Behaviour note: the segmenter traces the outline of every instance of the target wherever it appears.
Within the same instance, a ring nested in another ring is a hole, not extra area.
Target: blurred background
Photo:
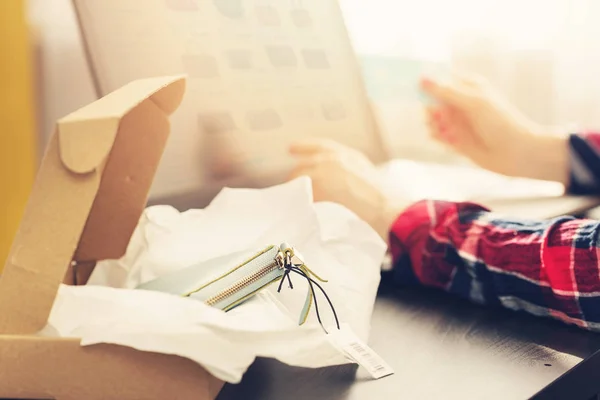
[[[600,81],[596,75],[600,69],[600,2],[595,0],[369,0],[339,0],[344,19],[386,148],[386,156],[444,163],[463,163],[460,159],[441,148],[426,137],[414,77],[423,72],[440,73],[454,67],[486,76],[525,113],[540,122],[575,130],[577,124],[587,127],[600,127]],[[121,29],[108,18],[94,25],[94,2],[99,8],[108,3],[124,5],[123,12],[135,10],[128,1],[2,0],[0,7],[0,207],[3,211],[3,221],[0,233],[0,260],[5,257],[25,203],[41,153],[57,119],[96,99],[113,85],[98,78],[98,53],[90,58],[90,31],[97,37]],[[206,183],[201,167],[189,162],[201,157],[197,135],[189,134],[171,142],[152,196],[158,199],[199,189]],[[192,9],[209,0],[147,0],[148,7],[164,3],[172,9]],[[74,6],[78,3],[88,3],[84,17],[93,28],[82,26],[82,12]],[[296,0],[293,6],[301,8],[312,0]],[[141,24],[142,16],[131,14],[132,21]],[[289,0],[263,0],[266,5]]]
[[[372,0],[367,2],[359,0],[341,0],[357,54],[384,55],[447,63],[459,69],[480,74],[487,78],[526,114],[538,122],[572,128],[579,124],[586,127],[598,126],[600,122],[599,81],[595,77],[600,61],[600,27],[597,22],[600,12],[600,2],[593,0],[426,0],[416,2],[405,0]],[[410,116],[396,109],[399,129],[393,133],[396,153],[408,157],[423,150],[432,154],[433,148],[425,139],[423,128]]]

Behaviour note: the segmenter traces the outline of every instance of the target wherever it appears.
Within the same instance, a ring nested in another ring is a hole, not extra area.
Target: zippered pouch
[[[141,285],[136,289],[159,291],[197,299],[213,307],[228,311],[247,300],[272,283],[280,281],[278,292],[286,279],[290,288],[294,288],[290,276],[292,272],[303,277],[309,284],[309,289],[299,321],[300,326],[306,321],[313,302],[317,302],[314,286],[318,287],[325,296],[334,313],[337,323],[337,316],[329,298],[313,277],[322,282],[327,282],[315,274],[296,256],[293,248],[285,242],[278,246],[272,245],[267,247],[247,260],[233,267],[229,266],[232,258],[239,258],[239,254],[230,255],[192,266]],[[321,321],[317,308],[317,318]]]

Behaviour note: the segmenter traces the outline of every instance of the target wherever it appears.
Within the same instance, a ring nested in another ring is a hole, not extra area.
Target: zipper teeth
[[[255,273],[244,278],[235,283],[231,286],[227,288],[215,295],[205,301],[206,304],[212,306],[233,295],[241,289],[257,281],[280,266],[276,262],[272,262]]]

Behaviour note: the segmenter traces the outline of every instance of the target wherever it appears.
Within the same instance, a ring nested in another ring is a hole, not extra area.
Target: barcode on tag
[[[393,373],[393,371],[388,372],[389,368],[383,361],[379,356],[371,352],[366,349],[359,343],[354,342],[348,345],[356,355],[352,358],[363,360],[366,365],[368,370],[372,372],[376,379]],[[384,374],[386,375],[379,375]]]
[[[340,330],[331,330],[329,336],[332,343],[358,364],[367,370],[374,379],[379,379],[394,373],[393,369],[376,353],[368,346],[357,337],[348,325],[344,324]]]

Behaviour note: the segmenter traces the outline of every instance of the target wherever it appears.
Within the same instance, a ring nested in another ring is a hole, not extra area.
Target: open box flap
[[[58,129],[60,152],[61,159],[67,168],[76,173],[88,173],[100,167],[109,154],[118,130],[119,122],[128,112],[148,98],[154,102],[165,114],[169,115],[177,109],[183,97],[185,81],[182,77],[162,77],[135,81],[66,116],[58,121]]]
[[[0,333],[30,334],[38,331],[45,326],[59,286],[63,281],[72,261],[118,258],[123,255],[147,201],[147,196],[170,130],[168,117],[178,106],[183,96],[185,85],[184,77],[164,77],[145,79],[133,82],[59,121],[57,131],[50,141],[42,162],[19,229],[16,235],[0,281]]]
[[[136,81],[59,121],[59,136],[61,160],[72,172],[89,173],[98,168],[103,170],[100,186],[73,259],[82,262],[121,258],[124,254],[132,234],[146,205],[148,193],[166,143],[170,128],[167,116],[176,110],[182,100],[185,88],[185,79],[181,78],[161,78]],[[82,132],[95,134],[95,140],[86,140]],[[111,126],[118,120],[119,133]],[[110,117],[98,120],[96,116],[105,114]],[[89,157],[80,157],[86,151]],[[85,151],[72,151],[73,147]]]

